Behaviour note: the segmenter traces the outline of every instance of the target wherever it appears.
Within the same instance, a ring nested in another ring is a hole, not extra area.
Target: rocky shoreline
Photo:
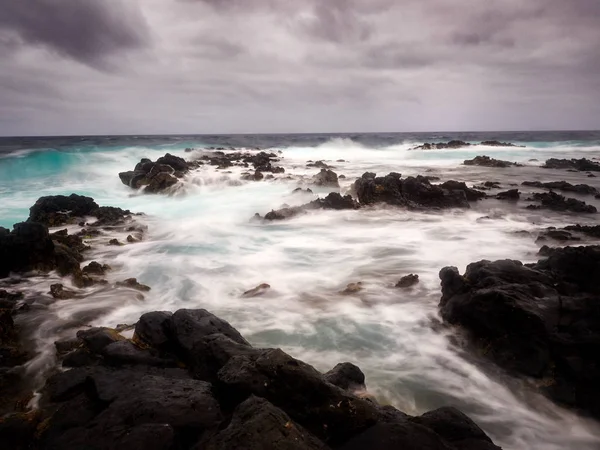
[[[146,230],[131,211],[99,205],[90,197],[74,195],[42,197],[31,207],[29,219],[8,230],[0,227],[0,280],[0,341],[0,400],[4,417],[0,419],[0,441],[9,443],[11,448],[68,449],[125,447],[167,449],[287,448],[292,449],[491,449],[498,448],[474,422],[458,410],[447,406],[413,418],[390,406],[383,406],[367,393],[364,374],[352,363],[341,363],[325,374],[277,349],[254,349],[230,324],[205,310],[145,313],[133,327],[84,328],[54,345],[63,370],[49,375],[36,408],[31,409],[31,388],[19,370],[32,355],[13,318],[28,311],[18,284],[29,275],[53,271],[69,279],[74,289],[55,282],[48,293],[56,300],[76,299],[81,288],[106,284],[111,261],[92,261],[85,255],[91,246],[131,245],[144,239]],[[600,391],[594,384],[600,364],[600,317],[595,300],[600,293],[593,282],[600,273],[600,246],[554,247],[542,246],[538,263],[525,265],[518,261],[481,261],[470,264],[463,276],[453,266],[440,270],[442,293],[439,309],[445,324],[468,332],[473,350],[513,375],[532,380],[532,386],[556,402],[600,419]],[[319,171],[308,181],[317,188],[336,190],[302,205],[283,207],[253,218],[266,222],[283,220],[323,210],[357,210],[382,205],[414,211],[469,209],[473,203],[496,200],[531,203],[522,208],[593,214],[598,210],[584,201],[559,195],[554,190],[599,197],[596,187],[559,181],[523,181],[521,187],[545,190],[523,193],[516,189],[487,193],[507,187],[491,181],[476,187],[453,179],[435,184],[435,176],[364,173],[343,196],[335,167],[318,160],[307,165]],[[255,183],[286,171],[275,164],[283,157],[273,152],[201,151],[190,161],[168,154],[154,162],[143,158],[133,171],[118,174],[123,184],[147,194],[174,193],[186,175],[203,166],[249,168],[240,178]],[[536,243],[561,243],[599,239],[598,226],[576,225],[540,230]],[[543,167],[594,172],[599,164],[584,160],[548,160]],[[463,163],[502,169],[521,165],[481,156]],[[146,292],[152,288],[130,277],[108,287]],[[418,274],[404,276],[396,287],[409,288],[419,282]],[[312,189],[293,191],[313,195]],[[135,328],[132,338],[124,331]]]

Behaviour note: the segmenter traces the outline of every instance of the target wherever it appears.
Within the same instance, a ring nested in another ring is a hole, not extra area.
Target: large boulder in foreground
[[[99,208],[99,205],[95,202],[93,198],[76,194],[72,194],[68,196],[61,195],[40,197],[30,209],[29,222],[36,222],[41,223],[49,227],[58,226],[65,224],[70,223],[73,218],[80,218],[92,215],[92,212]]]
[[[464,275],[460,275],[456,267],[445,267],[440,273],[442,292],[440,310],[442,317],[447,323],[460,326],[469,332],[474,342],[484,356],[491,359],[510,372],[539,379],[542,391],[556,401],[600,417],[600,340],[600,309],[598,301],[600,293],[600,246],[553,248],[548,258],[529,265],[510,260],[476,262],[469,265]]]
[[[358,367],[348,363],[340,364],[325,375],[306,363],[295,359],[278,349],[260,349],[252,347],[229,323],[204,310],[181,310],[172,314],[168,312],[151,312],[140,317],[132,341],[116,336],[116,330],[101,328],[79,333],[81,341],[69,355],[85,353],[89,356],[76,368],[58,373],[48,379],[41,401],[44,426],[30,432],[32,448],[65,449],[206,449],[213,450],[248,449],[323,450],[341,448],[357,448],[455,450],[466,448],[477,450],[497,449],[482,430],[459,411],[432,410],[429,416],[410,417],[390,406],[381,407],[373,401],[358,397],[351,391],[357,387],[364,389],[364,376]],[[111,358],[113,347],[127,348],[118,361]]]
[[[378,177],[373,173],[366,173],[354,183],[353,189],[357,196],[360,203],[364,205],[370,205],[378,203],[386,203],[390,205],[416,209],[425,208],[470,208],[469,204],[462,185],[455,189],[445,189],[441,186],[432,185],[428,179],[422,176],[402,178],[400,174],[393,172],[383,177]]]

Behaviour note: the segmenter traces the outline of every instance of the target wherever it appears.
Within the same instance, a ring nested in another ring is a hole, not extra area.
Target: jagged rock
[[[573,231],[577,232],[596,238],[600,238],[600,225],[590,226],[586,226],[577,224],[577,225],[566,226],[564,229],[569,231]]]
[[[156,193],[165,191],[178,183],[179,179],[183,177],[191,168],[192,164],[187,162],[182,158],[167,153],[165,156],[158,158],[155,163],[145,157],[138,163],[133,171],[124,172],[118,173],[123,184],[135,189],[144,188],[144,192],[151,193]]]
[[[468,188],[464,182],[459,182],[452,180],[450,180],[438,185],[440,188],[445,189],[451,191],[460,191],[464,192],[466,197],[468,201],[476,201],[483,198],[487,195],[482,192],[475,189]],[[424,177],[429,180],[432,177]]]
[[[137,290],[146,292],[152,290],[149,286],[139,283],[136,278],[130,278],[120,282],[117,282],[116,285],[120,287],[125,287]]]
[[[121,246],[125,244],[121,243],[118,239],[111,239],[110,241],[109,239],[108,245],[113,246]]]
[[[55,246],[49,235],[47,228],[43,225],[39,223],[29,222],[23,222],[14,225],[13,230],[9,232],[7,229],[0,227],[0,278],[7,277],[10,272],[24,272],[36,270],[45,271],[49,271],[55,268],[56,264],[56,259]]]
[[[469,204],[463,191],[459,190],[448,190],[431,184],[425,177],[419,176],[402,179],[400,174],[392,172],[384,177],[377,177],[371,173],[366,173],[354,183],[353,188],[361,204],[368,205],[378,203],[385,203],[396,206],[402,206],[412,208],[422,208],[426,207],[441,208],[450,208],[454,207],[469,208]]]
[[[593,172],[594,171],[600,171],[600,164],[584,158],[580,159],[560,159],[552,158],[548,159],[542,167],[544,168],[559,169],[573,169],[579,171]]]
[[[94,447],[99,449],[132,448],[137,450],[185,448],[204,449],[295,449],[364,448],[356,443],[372,441],[364,437],[376,436],[371,445],[394,442],[399,448],[466,449],[488,450],[494,448],[480,445],[492,443],[481,430],[460,412],[438,410],[418,418],[411,418],[390,406],[378,407],[375,402],[354,396],[352,391],[364,391],[364,375],[357,366],[349,363],[339,364],[325,375],[277,349],[255,349],[228,323],[204,310],[181,310],[174,313],[154,312],[143,315],[137,325],[133,341],[115,338],[107,329],[91,329],[78,332],[87,345],[68,354],[63,364],[80,366],[54,375],[46,383],[40,404],[47,419],[33,438],[40,448],[75,449]],[[176,364],[187,370],[171,367]]]
[[[77,332],[77,336],[91,352],[99,353],[109,344],[126,339],[113,329],[104,327],[95,327],[85,330],[81,330]]]
[[[338,177],[336,173],[330,170],[326,169],[322,169],[319,173],[313,177],[313,183],[318,186],[339,187]]]
[[[542,392],[557,402],[583,410],[600,418],[600,389],[597,380],[600,375],[600,311],[597,306],[600,287],[596,281],[600,275],[600,246],[558,248],[552,249],[545,246],[539,252],[549,256],[528,267],[517,261],[482,261],[468,265],[464,276],[459,275],[457,268],[448,267],[441,270],[442,294],[440,310],[443,319],[450,324],[459,325],[468,331],[483,355],[513,373],[521,374],[539,379]]]
[[[444,149],[454,149],[466,147],[470,146],[472,144],[459,140],[452,140],[446,143],[441,142],[439,143],[425,143],[419,146],[418,145],[410,150],[421,150]]]
[[[283,220],[305,213],[305,209],[301,207],[290,207],[288,208],[284,208],[277,210],[273,210],[264,216],[264,220],[271,221]]]
[[[365,375],[358,366],[348,362],[338,364],[332,369],[324,374],[324,377],[326,381],[339,387],[342,389],[350,391],[362,391],[366,390],[365,381]]]
[[[395,286],[395,287],[400,288],[406,288],[411,287],[415,285],[419,282],[419,276],[415,274],[408,274],[410,275],[403,276],[398,282]]]
[[[251,181],[258,181],[263,180],[264,176],[261,171],[256,170],[253,174],[251,173],[244,174],[241,178],[244,180]]]
[[[74,298],[76,294],[75,292],[68,289],[65,289],[63,285],[59,283],[55,284],[50,285],[50,292],[52,296],[56,299],[69,299]]]
[[[594,195],[598,194],[597,189],[591,186],[584,184],[573,185],[565,181],[547,182],[545,183],[537,181],[524,181],[521,185],[527,186],[541,188],[553,189],[560,190],[567,192],[575,192],[580,194],[589,195]]]
[[[487,156],[477,156],[471,160],[465,160],[462,164],[469,166],[474,166],[472,165],[488,167],[505,168],[514,166],[518,167],[522,165],[512,162],[494,159]]]
[[[536,209],[545,208],[557,211],[568,211],[580,213],[596,213],[597,209],[593,205],[589,205],[582,201],[572,198],[566,198],[552,191],[547,193],[535,193],[532,195],[532,199],[541,202],[541,206],[537,205],[529,205],[527,209]]]
[[[85,274],[102,276],[106,274],[106,272],[110,270],[111,269],[109,265],[105,264],[101,264],[95,261],[92,261],[81,270]]]
[[[270,288],[271,287],[269,284],[263,283],[245,292],[242,295],[242,297],[248,298],[260,296],[267,292]]]
[[[30,209],[30,214],[27,222],[36,222],[51,227],[70,223],[73,218],[88,216],[99,207],[92,198],[75,194],[68,196],[61,195],[40,197]]]
[[[251,395],[248,399],[237,406],[227,427],[209,438],[200,442],[192,450],[217,450],[234,449],[245,450],[274,449],[297,450],[327,450],[328,447],[295,422],[283,411],[264,399]]]
[[[501,200],[519,200],[520,196],[520,193],[518,189],[511,189],[506,191],[498,193],[496,196],[496,199]]]

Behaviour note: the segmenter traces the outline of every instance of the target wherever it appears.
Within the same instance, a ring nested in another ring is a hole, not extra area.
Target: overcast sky
[[[0,135],[293,132],[591,129],[600,129],[600,0],[108,0],[0,0]]]

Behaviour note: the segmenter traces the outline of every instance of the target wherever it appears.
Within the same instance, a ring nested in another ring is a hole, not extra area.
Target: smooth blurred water
[[[298,185],[305,186],[317,169],[306,168],[306,160],[329,160],[337,174],[344,174],[341,191],[346,193],[354,179],[366,171],[381,173],[424,174],[473,183],[492,180],[508,185],[528,179],[565,179],[599,186],[595,179],[563,171],[548,171],[538,167],[547,157],[596,157],[600,150],[600,133],[577,136],[565,133],[552,143],[546,134],[485,135],[481,133],[455,136],[445,134],[411,135],[301,135],[193,137],[106,137],[28,140],[20,145],[0,139],[0,147],[6,150],[0,160],[0,225],[9,226],[28,217],[28,209],[40,195],[80,193],[94,197],[99,204],[117,206],[148,214],[140,219],[150,228],[144,242],[120,247],[97,245],[86,257],[112,265],[109,282],[133,276],[153,289],[142,298],[137,294],[98,286],[87,289],[85,298],[55,302],[46,293],[56,274],[32,280],[30,290],[39,294],[32,312],[20,319],[33,330],[40,354],[28,365],[31,372],[41,374],[54,364],[53,340],[72,333],[83,324],[114,326],[118,323],[133,323],[145,311],[203,307],[228,320],[256,346],[277,346],[325,371],[340,361],[354,361],[366,372],[368,389],[381,400],[414,415],[442,405],[455,405],[473,417],[505,449],[595,449],[600,447],[599,425],[556,406],[527,387],[526,383],[506,377],[489,364],[465,354],[435,325],[440,294],[438,272],[445,265],[456,265],[462,272],[468,263],[482,259],[510,258],[534,262],[538,248],[533,239],[513,232],[585,221],[582,217],[526,210],[524,202],[515,205],[488,199],[469,210],[424,213],[381,207],[350,211],[319,211],[284,222],[259,223],[249,220],[257,212],[263,214],[284,204],[300,205],[330,191],[315,189],[315,195],[291,193]],[[117,173],[131,168],[143,157],[156,158],[168,151],[188,158],[195,156],[184,148],[209,146],[262,147],[281,151],[286,173],[271,181],[240,182],[240,167],[219,171],[207,166],[185,177],[185,189],[177,195],[140,195],[120,183]],[[455,150],[413,151],[408,149],[424,141],[441,141],[456,138],[472,141],[492,139],[526,143],[528,148],[472,148]],[[520,168],[495,169],[461,166],[462,160],[482,154],[528,164]],[[407,273],[419,273],[420,283],[412,290],[394,289],[394,284]],[[241,293],[261,283],[269,283],[272,288],[264,297],[242,298]],[[361,281],[365,289],[353,297],[339,294],[348,283]],[[596,199],[584,199],[600,207]]]

